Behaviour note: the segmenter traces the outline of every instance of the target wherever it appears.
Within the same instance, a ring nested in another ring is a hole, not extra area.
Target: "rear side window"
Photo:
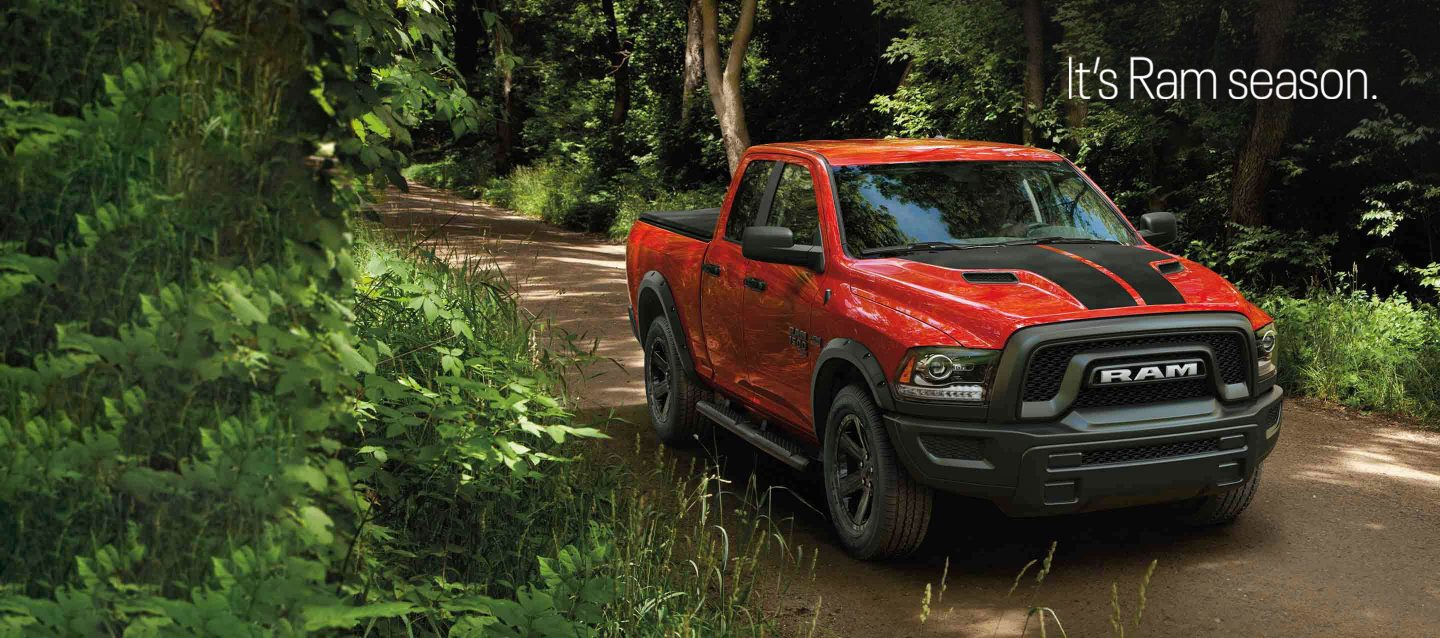
[[[806,246],[820,246],[818,210],[811,174],[808,168],[802,165],[786,163],[777,186],[766,225],[786,227],[792,231],[795,245]]]
[[[755,224],[761,202],[774,162],[770,161],[752,161],[748,165],[736,192],[725,228],[725,238],[736,242],[741,241],[744,229]]]

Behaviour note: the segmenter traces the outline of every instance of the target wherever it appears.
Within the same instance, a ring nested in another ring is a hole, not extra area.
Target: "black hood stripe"
[[[1142,248],[1112,244],[1066,244],[1054,247],[1063,251],[1091,261],[1115,274],[1138,293],[1147,305],[1170,304],[1185,304],[1185,299],[1170,281],[1152,266],[1152,262],[1170,259],[1167,255]]]
[[[1113,278],[1073,257],[1038,246],[993,247],[911,253],[901,258],[942,267],[957,269],[1004,269],[1029,271],[1053,282],[1073,296],[1088,309],[1099,309],[1135,306],[1136,302],[1130,293]]]

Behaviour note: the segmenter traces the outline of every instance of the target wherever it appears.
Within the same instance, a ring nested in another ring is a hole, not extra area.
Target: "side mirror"
[[[1177,221],[1175,215],[1170,212],[1153,212],[1142,215],[1139,230],[1142,237],[1151,244],[1163,248],[1173,243],[1177,237]]]
[[[809,268],[818,272],[823,271],[823,250],[817,246],[794,246],[792,230],[777,226],[753,226],[745,228],[742,237],[742,253],[745,258],[763,262],[787,264]]]

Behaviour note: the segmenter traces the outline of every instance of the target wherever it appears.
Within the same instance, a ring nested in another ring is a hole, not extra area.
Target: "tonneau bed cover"
[[[654,211],[642,213],[639,217],[640,221],[683,235],[702,241],[708,242],[712,239],[721,208],[712,208],[677,211]]]

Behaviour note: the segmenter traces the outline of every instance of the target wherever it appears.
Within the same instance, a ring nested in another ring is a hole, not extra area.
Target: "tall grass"
[[[648,501],[623,471],[583,462],[577,439],[596,438],[563,404],[562,368],[583,355],[541,338],[495,274],[448,267],[408,247],[395,247],[353,227],[363,192],[348,168],[310,159],[356,98],[341,69],[368,78],[371,68],[336,62],[349,53],[376,54],[349,25],[400,25],[395,3],[312,1],[302,10],[284,3],[97,3],[24,0],[5,10],[7,59],[27,61],[0,72],[0,303],[0,571],[0,635],[293,635],[317,632],[398,635],[545,633],[726,634],[764,627],[742,582],[769,535],[720,547],[714,525],[689,526],[714,490]],[[380,139],[400,132],[375,118],[368,143],[334,145],[380,163]],[[698,561],[689,573],[668,562],[681,554]],[[668,551],[645,555],[641,540]]]
[[[1401,296],[1384,297],[1358,290],[1335,290],[1316,288],[1300,299],[1281,294],[1260,297],[1259,303],[1274,317],[1280,333],[1277,363],[1282,384],[1295,393],[1357,408],[1412,416],[1432,425],[1440,424],[1440,311],[1434,306],[1411,301]]]
[[[386,506],[369,523],[390,531],[386,544],[366,549],[379,570],[402,568],[422,580],[442,576],[448,588],[439,623],[452,622],[458,632],[498,623],[523,633],[546,626],[617,635],[725,635],[773,631],[753,598],[760,585],[760,563],[783,563],[791,556],[777,525],[759,509],[764,500],[751,483],[747,492],[733,494],[710,468],[680,467],[680,461],[660,450],[650,466],[611,462],[599,446],[576,446],[573,436],[598,436],[597,430],[575,427],[564,406],[547,395],[563,384],[561,371],[587,356],[570,348],[568,340],[541,337],[549,332],[519,311],[498,272],[473,268],[453,269],[414,249],[403,255],[379,240],[364,243],[355,323],[362,337],[383,339],[393,353],[376,372],[427,388],[443,388],[450,369],[460,365],[481,372],[488,388],[528,388],[477,413],[454,407],[482,430],[461,435],[438,425],[416,437],[413,427],[397,438],[371,434],[356,447],[387,455],[372,478]],[[474,437],[509,431],[502,417],[488,425],[475,420],[515,413],[546,436],[522,442],[545,463],[517,473],[492,464],[490,472],[470,474],[450,456],[465,457]],[[417,287],[436,290],[435,309],[416,308],[396,292]],[[474,340],[452,329],[456,317],[475,327]],[[410,412],[402,410],[374,426],[388,430]],[[444,619],[444,612],[484,610]],[[367,388],[389,385],[367,380]]]

